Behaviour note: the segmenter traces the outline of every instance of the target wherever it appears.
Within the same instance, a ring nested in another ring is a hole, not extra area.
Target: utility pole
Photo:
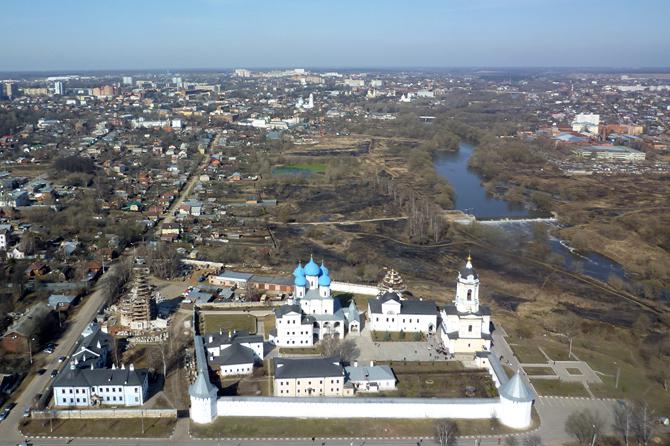
[[[29,361],[31,365],[33,364],[32,353],[32,341],[36,340],[35,339],[34,337],[30,337],[29,339],[28,337],[28,345]]]
[[[596,427],[597,426],[593,425],[593,435],[592,439],[591,446],[595,446],[595,444],[597,437],[597,432]]]
[[[621,366],[617,365],[617,369],[615,383],[615,388],[619,389],[618,388],[619,381],[620,375],[620,367]]]

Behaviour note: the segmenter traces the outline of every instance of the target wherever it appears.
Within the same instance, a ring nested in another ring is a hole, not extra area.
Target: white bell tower
[[[477,313],[479,310],[479,278],[477,273],[473,267],[471,257],[469,254],[465,267],[459,271],[457,283],[455,304],[458,312],[463,313]]]

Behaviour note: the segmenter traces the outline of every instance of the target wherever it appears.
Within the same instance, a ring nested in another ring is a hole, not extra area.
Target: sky
[[[670,67],[670,0],[276,0],[2,0],[0,7],[0,71],[29,71],[155,69],[292,67],[323,68],[487,67]]]

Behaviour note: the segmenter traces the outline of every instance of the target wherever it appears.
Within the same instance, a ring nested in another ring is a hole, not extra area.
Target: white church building
[[[331,292],[331,279],[329,275],[329,271],[322,262],[320,267],[312,258],[304,267],[300,262],[293,272],[294,280],[294,294],[292,303],[282,306],[275,310],[276,324],[276,331],[271,334],[270,340],[280,347],[301,347],[310,346],[327,336],[334,336],[342,338],[347,334],[360,334],[360,315],[353,300],[347,308],[341,308],[339,300],[332,297]]]
[[[438,313],[436,303],[431,300],[406,300],[401,298],[400,294],[391,289],[379,297],[368,301],[368,311],[367,316],[370,330],[382,332],[429,333],[434,333],[437,328],[437,317]]]
[[[490,329],[491,319],[491,312],[488,306],[480,305],[479,298],[479,277],[472,264],[472,260],[469,255],[466,264],[458,273],[455,299],[453,304],[446,305],[441,312],[442,323],[439,332],[440,338],[450,353],[456,354],[463,353],[471,353],[481,351],[489,351],[491,347],[491,334]]]

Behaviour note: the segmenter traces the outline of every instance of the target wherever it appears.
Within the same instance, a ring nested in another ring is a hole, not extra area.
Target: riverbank
[[[498,141],[494,152],[489,145],[482,149],[462,144],[459,156],[442,158],[443,164],[436,164],[436,170],[446,176],[454,188],[456,208],[467,210],[477,216],[508,218],[519,218],[518,204],[508,202],[503,198],[511,195],[531,206],[553,211],[559,215],[560,228],[553,230],[553,235],[578,251],[577,253],[564,249],[554,240],[548,247],[551,253],[563,255],[565,267],[649,299],[670,300],[670,235],[663,227],[663,222],[670,221],[670,207],[667,202],[670,191],[670,183],[663,178],[643,177],[607,177],[606,182],[600,177],[567,177],[540,162],[541,157],[528,155],[530,145],[524,149],[520,142],[510,143]],[[592,267],[600,261],[605,267]],[[500,191],[492,196],[486,191]],[[510,159],[501,157],[500,153],[509,155]],[[533,146],[533,150],[542,150]]]

